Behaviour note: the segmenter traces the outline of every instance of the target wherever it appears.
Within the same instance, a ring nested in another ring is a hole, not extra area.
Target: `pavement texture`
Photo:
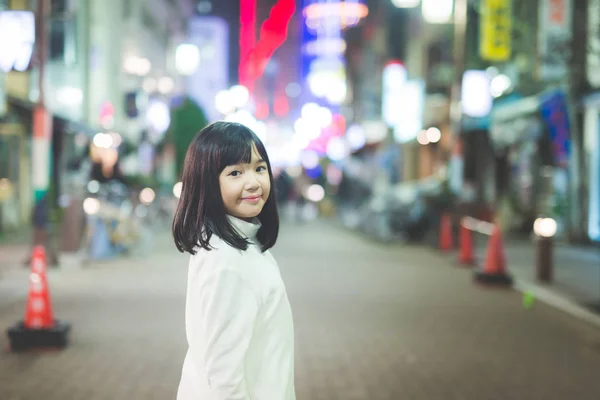
[[[298,226],[284,225],[274,253],[280,265],[294,313],[297,341],[297,397],[301,400],[521,400],[596,400],[600,398],[600,330],[538,302],[531,308],[524,308],[522,296],[511,290],[484,288],[472,283],[472,273],[426,247],[409,247],[379,244],[321,221]],[[49,272],[55,316],[73,324],[72,343],[66,350],[17,354],[8,352],[6,335],[0,338],[0,400],[101,400],[174,399],[186,346],[183,326],[187,257],[176,252],[166,234],[158,234],[154,245],[145,255],[79,267],[73,265]],[[23,316],[28,271],[17,266],[0,277],[0,327],[6,328]]]

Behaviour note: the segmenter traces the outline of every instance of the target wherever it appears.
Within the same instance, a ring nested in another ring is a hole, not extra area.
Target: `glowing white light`
[[[361,149],[366,143],[366,136],[363,128],[359,125],[351,125],[348,129],[346,133],[345,137],[351,150],[354,151]]]
[[[13,68],[18,71],[25,71],[29,65],[35,40],[35,20],[34,13],[29,11],[19,11],[8,10],[0,12],[0,71],[8,72]]]
[[[330,140],[327,145],[326,151],[329,158],[333,161],[341,161],[349,155],[350,150],[348,145],[343,139],[339,137],[335,137]]]
[[[297,149],[301,150],[306,149],[310,144],[310,140],[308,137],[301,133],[294,133],[292,137],[292,142]]]
[[[173,194],[178,200],[181,196],[182,190],[182,182],[177,182],[173,187]]]
[[[552,218],[537,218],[534,223],[534,233],[538,236],[548,238],[552,237],[556,234],[558,226],[556,221]]]
[[[168,105],[161,101],[151,101],[147,108],[146,115],[146,120],[151,127],[156,131],[160,133],[164,133],[169,127],[171,122],[170,117],[170,111]]]
[[[98,133],[93,137],[93,142],[96,147],[109,149],[113,144],[113,139],[111,135],[103,133]]]
[[[400,143],[405,143],[412,140],[417,136],[419,131],[423,129],[423,118],[425,87],[424,82],[419,80],[412,80],[405,83],[402,88],[397,94],[396,100],[398,107],[395,111],[395,119],[397,121],[393,126],[394,139]]]
[[[326,96],[327,100],[332,104],[337,105],[342,104],[346,100],[347,92],[347,86],[346,82],[339,80],[332,82]]]
[[[174,80],[170,77],[162,77],[158,82],[158,89],[160,93],[164,94],[168,94],[174,90],[175,84]]]
[[[499,97],[509,90],[512,86],[512,82],[509,76],[503,74],[499,74],[493,78],[489,84],[489,88],[491,95],[495,97]]]
[[[319,164],[319,158],[316,152],[312,151],[306,151],[301,154],[300,159],[302,165],[307,169],[311,169],[316,168]]]
[[[150,188],[145,188],[140,192],[139,197],[140,202],[146,205],[147,205],[153,202],[156,196],[154,190]]]
[[[190,44],[181,44],[176,48],[175,61],[176,67],[178,72],[182,75],[188,76],[194,74],[198,68],[200,61],[200,52],[197,46]]]
[[[72,87],[63,87],[58,89],[56,93],[56,97],[58,102],[66,106],[76,106],[82,103],[83,98],[83,94],[81,89]]]
[[[235,122],[243,125],[254,131],[255,131],[256,127],[257,121],[254,117],[249,111],[245,110],[240,110],[236,112],[228,115],[225,119],[226,121]]]
[[[395,7],[400,8],[414,8],[418,6],[420,2],[420,0],[392,0],[392,3]]]
[[[319,113],[319,109],[320,107],[318,104],[311,102],[304,104],[301,109],[301,114],[302,118],[309,120],[314,117]]]
[[[492,108],[492,97],[490,91],[490,82],[486,72],[477,70],[469,70],[464,73],[463,78],[461,94],[461,102],[462,112],[467,116],[479,118],[487,116],[490,112]]]
[[[249,95],[250,97],[249,91],[245,86],[241,85],[236,85],[231,87],[229,91],[231,95],[234,106],[238,108],[242,108],[246,106],[249,100]]]
[[[150,61],[146,58],[134,56],[128,56],[125,60],[124,64],[124,68],[127,73],[134,75],[143,76],[147,75],[150,71],[152,66]]]
[[[417,136],[417,140],[419,144],[424,145],[425,145],[429,144],[429,140],[427,135],[427,131],[425,130],[420,130]]]
[[[440,141],[441,137],[441,132],[438,128],[434,127],[432,127],[428,129],[427,128],[426,135],[427,138],[430,143],[436,143]]]
[[[332,123],[333,119],[333,115],[330,109],[329,109],[325,107],[319,107],[319,108],[315,113],[315,122],[319,127],[324,128],[328,127]]]
[[[323,199],[325,195],[325,191],[323,187],[317,184],[314,184],[310,186],[305,190],[304,195],[309,201],[315,202],[319,202]]]
[[[224,115],[229,114],[235,110],[235,103],[232,95],[230,91],[224,90],[218,92],[215,97],[215,106],[218,112]]]
[[[454,0],[422,0],[421,8],[423,17],[426,22],[433,23],[448,23],[453,15]]]
[[[293,165],[297,165],[300,161],[300,153],[298,149],[291,143],[285,143],[281,148],[281,157],[284,164],[289,166]]]
[[[92,198],[86,198],[83,203],[83,208],[86,214],[90,215],[94,215],[97,214],[100,208],[100,203],[98,199]]]
[[[311,120],[303,118],[299,118],[294,124],[294,128],[295,132],[304,136],[310,140],[317,139],[321,134],[321,128],[316,124],[314,120]]]
[[[402,108],[403,94],[403,88],[407,80],[407,72],[404,66],[399,63],[395,62],[387,65],[384,68],[382,76],[382,112],[383,120],[390,126],[394,126],[401,122],[402,115],[398,111]]]
[[[309,88],[314,95],[318,97],[323,97],[327,96],[328,86],[330,82],[330,77],[325,73],[319,73],[311,73],[307,78]]]

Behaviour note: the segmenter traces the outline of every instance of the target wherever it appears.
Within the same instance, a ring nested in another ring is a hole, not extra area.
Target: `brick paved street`
[[[452,261],[426,248],[380,245],[322,222],[296,227],[285,227],[275,252],[286,281],[294,312],[297,337],[297,391],[299,400],[560,400],[596,400],[600,398],[600,330],[542,304],[525,310],[520,295],[514,291],[485,289],[472,285],[470,271],[452,267]],[[174,252],[164,234],[151,255],[81,268],[72,266],[51,272],[50,278],[55,315],[74,324],[73,343],[66,351],[37,354],[0,353],[0,400],[161,400],[174,399],[185,348],[183,317],[187,258]],[[5,281],[22,279],[26,286],[26,270],[17,267],[0,277],[0,286],[15,291],[0,297],[0,326],[3,330],[23,315],[24,295]],[[7,343],[4,333],[0,343],[4,349]]]

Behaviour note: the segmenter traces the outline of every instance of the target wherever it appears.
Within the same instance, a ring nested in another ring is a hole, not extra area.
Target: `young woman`
[[[251,130],[239,123],[217,122],[205,128],[194,138],[187,152],[182,179],[182,192],[173,222],[173,235],[178,251],[190,253],[186,305],[186,333],[189,347],[184,361],[177,400],[294,400],[294,331],[292,314],[285,287],[277,264],[269,250],[276,242],[279,226],[271,167],[264,145]]]

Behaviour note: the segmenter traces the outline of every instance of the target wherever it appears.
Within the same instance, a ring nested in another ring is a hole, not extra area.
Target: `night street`
[[[530,310],[523,306],[522,295],[511,290],[483,288],[472,284],[470,271],[454,267],[452,261],[428,248],[380,245],[321,220],[300,226],[285,225],[275,250],[288,290],[294,313],[297,338],[296,371],[297,396],[299,400],[454,399],[474,400],[541,399],[600,399],[600,330],[538,302]],[[62,352],[8,354],[6,335],[1,340],[3,351],[0,357],[0,399],[5,400],[99,400],[174,399],[186,348],[183,325],[187,257],[175,253],[165,232],[157,236],[154,254],[84,267],[70,266],[50,271],[51,291],[55,316],[73,323],[72,345]],[[4,329],[23,316],[28,270],[15,266],[0,278],[5,289],[0,306],[0,324]],[[17,288],[20,279],[24,290],[7,293],[9,287]]]

